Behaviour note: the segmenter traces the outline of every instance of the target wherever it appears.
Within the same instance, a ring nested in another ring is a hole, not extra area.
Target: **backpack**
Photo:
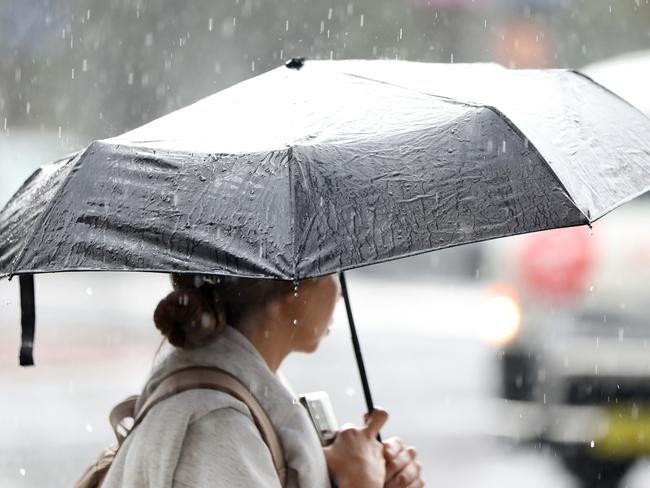
[[[281,444],[268,416],[258,401],[242,383],[232,375],[216,367],[189,367],[175,371],[162,380],[143,404],[137,408],[138,396],[131,396],[115,406],[110,413],[109,419],[118,442],[107,448],[101,453],[96,462],[89,466],[76,484],[74,488],[100,488],[107,473],[120,447],[129,434],[134,431],[149,410],[159,402],[175,394],[192,389],[211,389],[225,392],[247,405],[264,442],[269,449],[274,465],[282,486],[286,484],[286,468]],[[133,426],[129,428],[125,422],[128,418],[133,419]]]

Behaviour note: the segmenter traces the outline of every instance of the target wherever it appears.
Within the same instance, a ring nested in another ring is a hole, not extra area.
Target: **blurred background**
[[[418,447],[429,487],[643,487],[650,481],[650,353],[650,197],[642,197],[605,217],[592,228],[560,230],[466,246],[354,271],[349,275],[350,294],[376,402],[392,413],[383,435],[398,435]],[[384,58],[453,63],[496,62],[512,68],[578,68],[650,114],[650,3],[646,0],[361,0],[354,1],[274,0],[191,0],[0,0],[0,205],[5,203],[35,168],[90,143],[131,129],[237,82],[276,67],[295,55],[315,59]],[[150,315],[170,287],[165,275],[91,273],[36,276],[37,325],[34,368],[18,367],[20,313],[17,281],[0,280],[0,487],[69,487],[103,447],[113,442],[107,419],[111,406],[141,388],[160,342]],[[360,423],[364,405],[343,312],[339,307],[332,332],[314,355],[290,357],[282,370],[298,392],[327,390],[340,422]]]

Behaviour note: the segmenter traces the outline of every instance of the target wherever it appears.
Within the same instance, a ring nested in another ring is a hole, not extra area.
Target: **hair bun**
[[[154,313],[154,321],[156,326],[172,345],[182,348],[195,348],[206,345],[217,338],[225,326],[225,316],[222,304],[216,299],[211,301],[201,288],[184,288],[173,291],[159,303]]]

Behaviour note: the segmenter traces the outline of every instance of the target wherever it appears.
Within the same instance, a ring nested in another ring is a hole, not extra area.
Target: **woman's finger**
[[[411,460],[403,469],[392,477],[385,485],[386,488],[406,488],[420,479],[421,465],[417,462]]]
[[[376,438],[379,432],[388,419],[388,414],[384,409],[375,408],[369,416],[365,426],[363,429],[365,433],[368,437],[372,439]]]
[[[394,457],[386,463],[386,480],[389,481],[409,465],[413,460],[411,456],[407,450],[402,450]]]
[[[406,488],[421,488],[425,486],[425,484],[424,480],[420,479],[417,480],[407,486]]]
[[[387,462],[389,462],[399,454],[404,449],[404,445],[401,439],[397,437],[391,437],[383,442],[384,446],[384,457]]]

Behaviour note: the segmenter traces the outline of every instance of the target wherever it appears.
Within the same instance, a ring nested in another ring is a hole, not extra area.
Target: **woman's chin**
[[[308,353],[312,353],[316,351],[318,348],[320,344],[320,340],[317,341],[317,342],[306,344],[302,350],[302,352]]]
[[[308,353],[312,353],[316,351],[320,345],[322,339],[329,333],[327,332],[315,339],[304,345],[303,352]]]

